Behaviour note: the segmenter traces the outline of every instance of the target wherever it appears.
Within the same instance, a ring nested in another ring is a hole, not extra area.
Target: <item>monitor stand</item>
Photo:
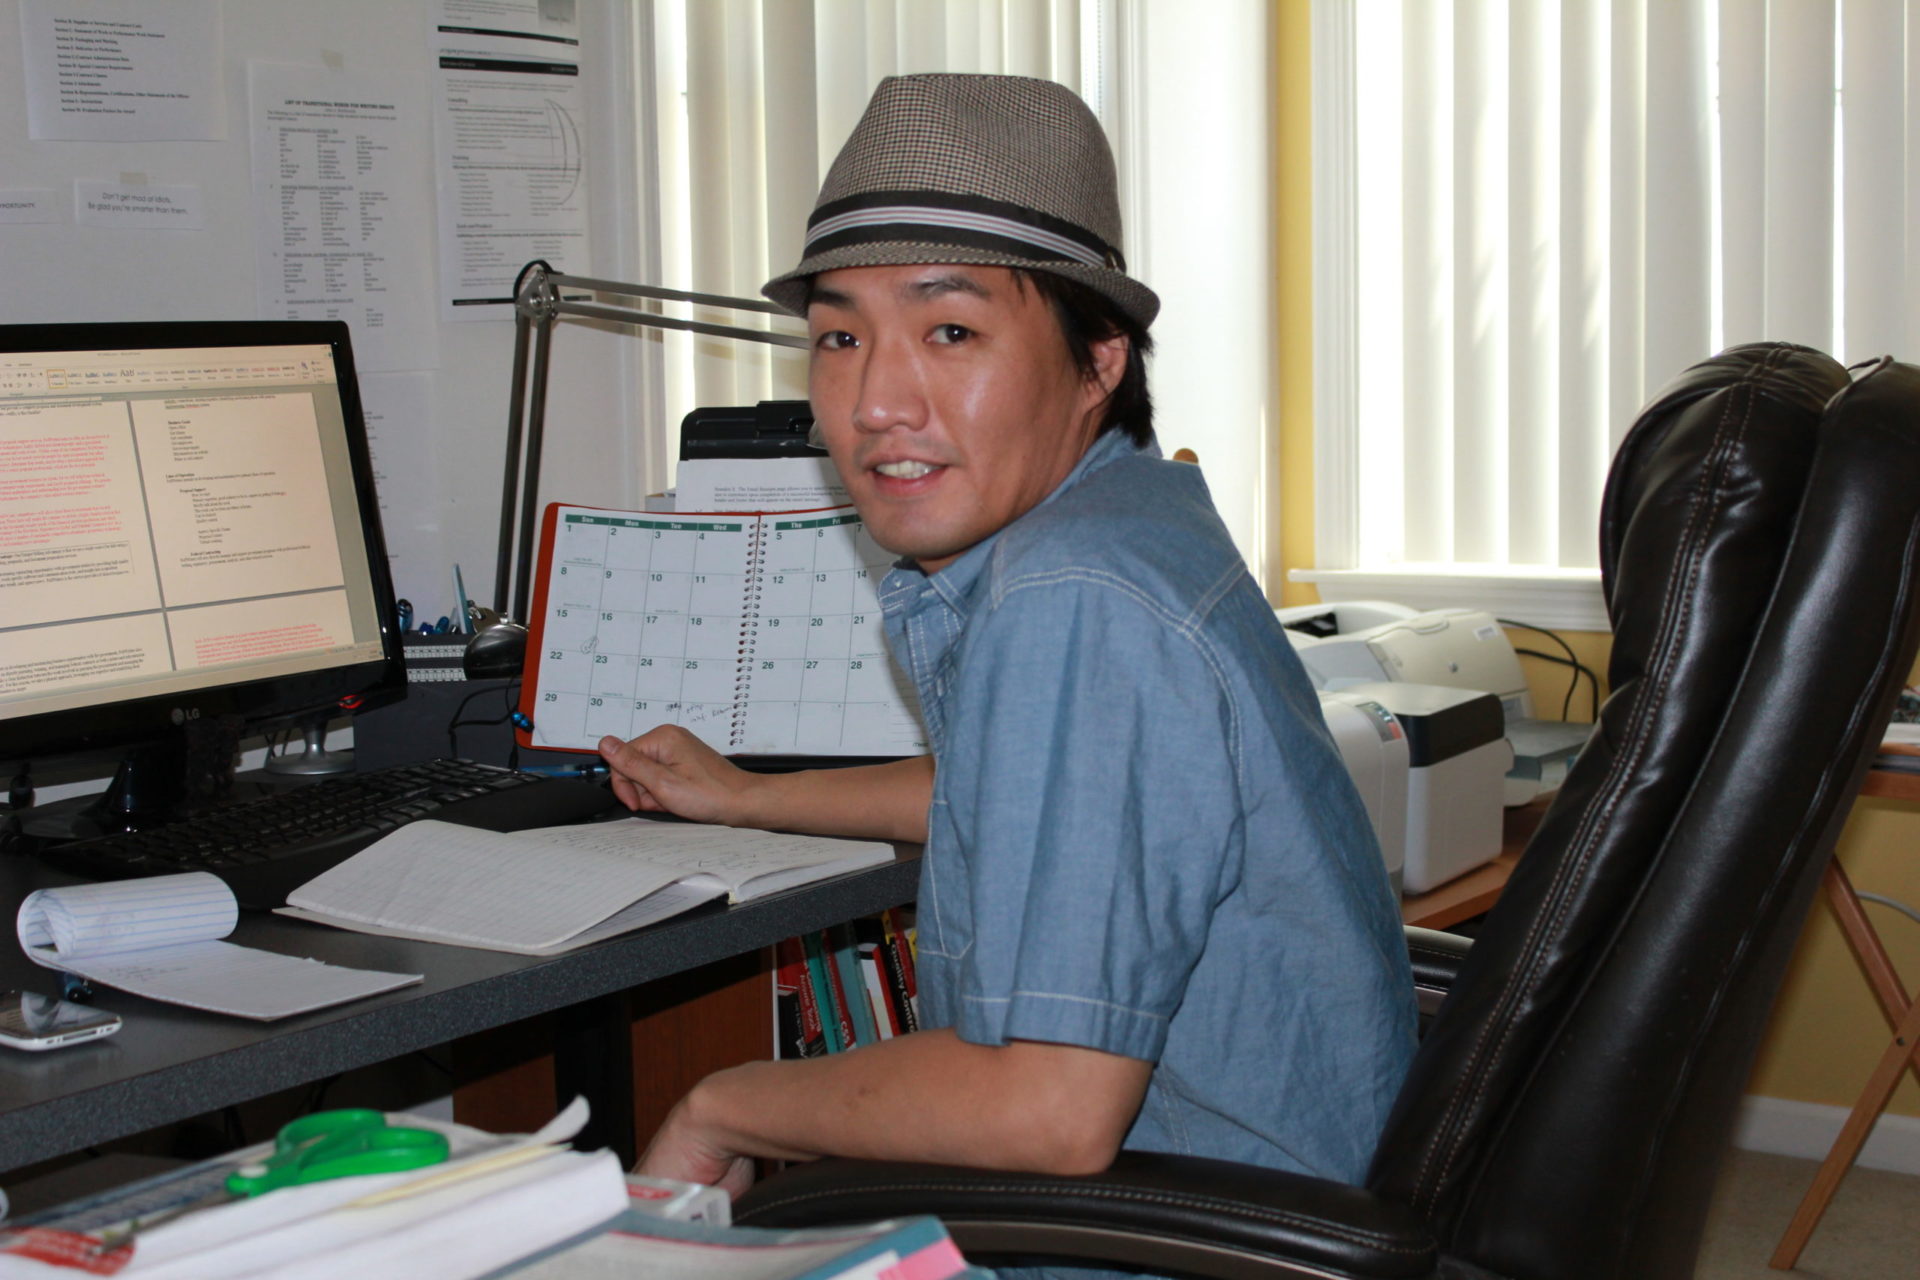
[[[305,722],[301,729],[304,745],[301,751],[268,756],[264,769],[274,774],[310,777],[348,773],[354,770],[353,750],[333,751],[326,749],[324,742],[331,714],[322,711]]]
[[[103,793],[30,808],[19,815],[24,833],[56,842],[149,829],[220,804],[232,792],[242,725],[239,717],[213,717],[185,722],[157,740],[132,746],[119,758],[111,781]]]

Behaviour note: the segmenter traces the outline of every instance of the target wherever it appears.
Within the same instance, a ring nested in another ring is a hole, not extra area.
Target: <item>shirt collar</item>
[[[1161,456],[1156,439],[1137,447],[1124,429],[1113,429],[1098,435],[1066,477],[1034,508],[973,546],[936,574],[925,574],[913,560],[904,558],[895,563],[895,572],[888,575],[889,597],[896,590],[913,590],[918,597],[937,596],[956,612],[965,613],[965,603],[989,562],[993,549],[1003,534],[1080,483],[1088,475],[1120,459],[1137,455],[1156,458]]]

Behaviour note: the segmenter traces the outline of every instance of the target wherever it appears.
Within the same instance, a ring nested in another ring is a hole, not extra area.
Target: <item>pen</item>
[[[525,773],[556,777],[606,777],[611,772],[605,762],[583,763],[575,765],[550,765],[534,764],[521,766],[520,771]]]
[[[461,566],[456,562],[453,567],[456,613],[453,631],[461,633],[470,633],[473,629],[470,619],[471,607],[464,583]]]

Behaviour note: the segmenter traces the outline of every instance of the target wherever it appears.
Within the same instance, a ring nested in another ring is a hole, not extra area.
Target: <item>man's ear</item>
[[[1103,401],[1114,393],[1126,370],[1130,352],[1130,340],[1123,334],[1116,334],[1110,337],[1094,341],[1090,345],[1094,367],[1092,380],[1098,387]]]

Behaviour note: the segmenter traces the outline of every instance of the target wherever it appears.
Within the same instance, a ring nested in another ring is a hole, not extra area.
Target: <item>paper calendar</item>
[[[893,558],[870,539],[853,507],[782,513],[643,513],[554,505],[546,511],[521,709],[533,722],[520,738],[529,747],[591,750],[604,735],[632,738],[662,723],[679,724],[725,753],[886,756],[922,754],[928,749],[910,684],[889,659],[875,590]]]

